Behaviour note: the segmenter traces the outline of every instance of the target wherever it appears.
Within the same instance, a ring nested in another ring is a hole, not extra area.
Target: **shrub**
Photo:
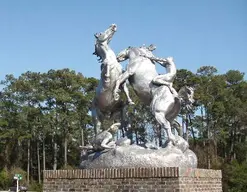
[[[3,168],[0,172],[0,189],[7,189],[11,183],[11,179],[9,174],[6,168]]]
[[[226,176],[225,178],[228,182],[228,191],[231,192],[235,192],[246,191],[247,187],[247,162],[239,163],[238,161],[234,160],[234,161],[227,165],[226,165],[224,170],[223,171],[223,177],[224,175]]]

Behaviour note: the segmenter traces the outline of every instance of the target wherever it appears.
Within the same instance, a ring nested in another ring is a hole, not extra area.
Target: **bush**
[[[22,170],[24,169],[18,168],[12,168],[10,171],[10,180],[13,181],[13,178],[15,174],[21,174],[22,176],[22,180],[20,180],[20,185],[28,186],[27,185],[27,175],[26,171]]]
[[[246,191],[247,187],[247,162],[239,163],[239,162],[235,160],[229,164],[226,165],[223,171],[223,176],[228,183],[228,185],[227,187],[229,192],[239,192]]]
[[[8,188],[11,183],[11,179],[9,174],[6,168],[5,168],[1,170],[0,173],[0,189],[8,189]]]
[[[38,192],[42,192],[43,190],[42,189],[42,185],[36,182],[32,182],[29,187],[28,190]]]

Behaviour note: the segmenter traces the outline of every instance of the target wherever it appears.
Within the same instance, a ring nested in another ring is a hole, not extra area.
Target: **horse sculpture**
[[[100,132],[101,123],[106,116],[115,117],[117,113],[121,112],[121,119],[123,119],[124,112],[123,112],[125,104],[124,102],[119,100],[115,100],[113,96],[113,90],[115,86],[117,80],[122,73],[122,67],[117,60],[114,51],[108,46],[113,36],[117,29],[117,25],[113,24],[104,32],[95,34],[96,41],[95,44],[95,50],[94,54],[99,58],[99,62],[101,62],[101,77],[98,85],[96,89],[96,95],[92,103],[92,115],[94,126],[95,135]],[[130,104],[134,104],[129,96],[129,92],[125,82],[119,87],[123,90]]]
[[[157,121],[161,126],[163,130],[166,130],[168,138],[168,141],[176,145],[176,138],[171,131],[171,123],[177,116],[183,103],[188,106],[194,102],[193,97],[194,92],[192,88],[186,86],[181,88],[178,93],[173,93],[172,89],[172,85],[169,85],[173,82],[173,78],[170,82],[165,83],[158,83],[153,81],[155,80],[159,80],[158,82],[162,79],[156,78],[159,76],[156,70],[154,62],[158,62],[164,66],[169,65],[167,68],[171,67],[175,67],[175,65],[172,58],[162,60],[154,57],[151,51],[154,50],[146,47],[130,47],[120,52],[117,56],[117,60],[120,62],[129,59],[129,64],[127,65],[127,69],[119,78],[116,82],[116,85],[114,91],[114,96],[117,101],[119,99],[118,90],[120,85],[128,79],[135,91],[140,100],[150,106],[152,114],[154,115]],[[171,70],[175,72],[172,77],[176,74],[176,69]]]

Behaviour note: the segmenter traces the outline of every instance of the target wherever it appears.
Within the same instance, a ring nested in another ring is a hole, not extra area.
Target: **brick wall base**
[[[118,169],[114,168],[110,169],[97,169],[75,170],[64,170],[52,171],[50,170],[44,171],[44,178],[43,191],[46,192],[69,192],[67,191],[82,192],[86,191],[93,192],[164,192],[194,192],[198,191],[203,192],[222,192],[222,182],[221,184],[222,175],[220,170],[193,169],[187,168],[168,167],[164,168],[123,168]]]

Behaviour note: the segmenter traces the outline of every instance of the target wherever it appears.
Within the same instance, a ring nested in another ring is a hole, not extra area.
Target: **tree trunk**
[[[231,161],[235,159],[236,158],[235,149],[236,135],[236,130],[235,126],[237,125],[233,124],[234,127],[232,131],[231,132],[231,137],[229,138],[231,138],[230,153],[230,159]]]
[[[81,127],[81,146],[84,146],[85,145],[84,136],[84,129],[85,128]]]
[[[205,115],[206,115],[206,120],[207,124],[206,122],[207,126],[207,138],[210,139],[211,138],[210,133],[210,123],[208,111],[207,111]]]
[[[43,161],[43,170],[46,170],[46,159],[45,146],[45,137],[44,135],[42,147]]]
[[[30,180],[29,181],[30,175],[30,139],[28,139],[28,144],[27,159],[27,184],[29,184]]]
[[[237,135],[236,124],[234,127],[234,138],[233,142],[234,140],[233,145],[233,158],[236,159],[236,154],[235,147],[237,139],[236,137]]]
[[[193,144],[195,144],[196,143],[195,134],[193,127],[191,125],[191,129],[193,140]]]
[[[211,169],[211,165],[210,152],[210,141],[211,140],[207,139],[208,146],[207,147],[207,168],[210,169]]]
[[[214,150],[215,154],[214,152],[215,156],[215,159],[214,157],[215,161],[216,166],[218,163],[218,159],[217,150],[218,152],[217,147],[218,147],[216,139],[214,139]]]
[[[53,161],[53,170],[57,170],[57,158],[58,154],[57,156],[58,151],[57,142],[56,136],[57,134],[58,118],[58,114],[56,112],[56,116],[54,129],[55,129],[53,133],[52,139],[53,147],[54,156]],[[53,128],[53,126],[50,127]]]
[[[66,167],[68,163],[67,162],[67,156],[68,146],[68,142],[67,137],[65,134],[64,143],[64,166]]]
[[[127,133],[126,133],[128,138],[129,138],[132,144],[134,141],[133,134],[133,130],[131,126],[130,129],[129,127]]]
[[[185,122],[186,130],[186,140],[188,143],[189,137],[189,128],[188,115],[186,114]]]
[[[205,115],[206,119],[207,135],[207,144],[208,142],[207,151],[207,168],[210,169],[211,169],[211,165],[210,154],[210,137],[211,139],[210,132],[210,126],[209,122],[210,124],[209,118],[209,114],[207,109],[205,106]]]
[[[69,128],[69,122],[66,121],[66,124],[64,136],[64,166],[67,167],[68,163],[67,157],[68,155],[68,134],[69,130],[68,132]]]
[[[38,172],[38,181],[40,185],[41,181],[41,172],[40,159],[40,154],[39,153],[40,149],[39,145],[39,141],[37,141],[37,158]]]
[[[203,106],[201,106],[201,128],[205,127],[204,126],[204,119]]]
[[[33,169],[34,171],[33,159],[33,157],[34,159],[33,154],[36,154],[33,152],[33,148],[31,147],[32,145],[32,141],[30,140],[30,175],[31,181],[32,183]]]
[[[185,139],[186,137],[186,133],[184,131],[184,124],[185,120],[184,119],[184,115],[182,115],[182,133],[184,134],[180,135]]]
[[[247,133],[245,136],[245,142],[247,142]],[[247,161],[247,154],[246,152],[246,158],[245,156],[246,159],[246,163]]]
[[[193,139],[193,143],[195,146],[196,141],[195,137],[195,133],[193,127],[194,126],[191,126],[191,130]],[[190,123],[191,123],[191,117],[192,116],[188,115]]]
[[[137,129],[135,129],[136,140],[136,144],[139,144],[138,133]]]
[[[55,136],[55,132],[52,137],[53,149],[54,154],[53,159],[53,170],[57,170],[57,144]]]

